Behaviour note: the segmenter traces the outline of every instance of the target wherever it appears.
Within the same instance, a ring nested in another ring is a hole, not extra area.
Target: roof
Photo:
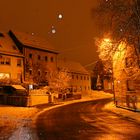
[[[58,68],[64,68],[68,69],[69,72],[80,73],[85,74],[89,74],[89,72],[78,62],[71,61],[65,60],[58,60]]]
[[[16,36],[16,37],[23,45],[39,49],[50,51],[58,53],[58,51],[45,39],[41,38],[36,35],[32,33],[28,33],[16,31],[15,30],[11,32]]]
[[[16,45],[7,33],[4,33],[0,32],[0,52],[1,54],[10,55],[19,56],[23,56],[20,52]]]
[[[19,85],[11,85],[12,87],[18,90],[20,89],[21,90],[25,90],[25,88],[23,86]]]

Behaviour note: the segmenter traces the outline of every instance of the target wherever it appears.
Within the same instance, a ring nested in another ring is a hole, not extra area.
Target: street
[[[37,123],[37,128],[38,136],[40,140],[139,140],[140,138],[140,124],[139,124],[134,121],[116,114],[110,111],[103,109],[103,106],[111,101],[111,99],[98,99],[100,100],[81,102],[83,103],[77,103],[68,105],[54,109],[53,109],[41,114],[38,118]]]

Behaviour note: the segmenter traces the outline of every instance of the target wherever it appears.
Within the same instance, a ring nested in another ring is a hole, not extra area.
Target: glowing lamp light
[[[104,41],[106,42],[110,42],[112,41],[108,38],[104,38]]]
[[[56,32],[56,30],[54,29],[52,29],[52,33],[55,34]]]
[[[62,13],[61,15],[60,13],[58,16],[59,19],[62,19],[63,17]]]

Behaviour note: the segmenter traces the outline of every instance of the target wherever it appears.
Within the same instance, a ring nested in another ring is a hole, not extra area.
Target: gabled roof
[[[7,33],[4,33],[0,32],[0,53],[3,54],[8,55],[23,56],[20,52],[17,46],[16,45]]]
[[[58,68],[65,68],[69,71],[68,72],[78,73],[85,74],[89,74],[89,72],[78,62],[71,61],[65,60],[60,60],[59,58],[57,65],[58,63]]]
[[[13,33],[20,42],[21,43],[26,46],[34,48],[43,50],[50,51],[57,53],[58,53],[56,49],[45,39],[39,37],[34,34],[31,34],[23,32],[15,31],[16,30],[12,31],[14,30],[10,31]]]

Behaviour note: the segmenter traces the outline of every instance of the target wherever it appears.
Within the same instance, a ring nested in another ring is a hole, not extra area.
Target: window
[[[29,74],[32,75],[32,69],[29,69]]]
[[[83,79],[82,75],[81,77],[81,81]]]
[[[38,74],[40,77],[41,73],[40,70],[38,70]]]
[[[51,62],[55,61],[54,60],[53,56],[52,58],[51,56]]]
[[[0,64],[4,64],[4,58],[2,56],[0,59]]]
[[[76,77],[77,81],[78,79],[78,74]]]
[[[48,61],[48,57],[46,55],[45,57],[45,61]]]
[[[86,80],[86,76],[84,76],[84,80]]]
[[[30,52],[29,57],[30,58],[32,58],[32,54]]]
[[[17,66],[21,66],[22,64],[22,63],[21,59],[17,59]]]
[[[10,65],[10,63],[11,59],[9,58],[5,58],[5,63],[6,65]]]
[[[41,58],[40,54],[39,56],[38,54],[38,60],[42,59]]]
[[[0,57],[0,64],[9,65],[11,64],[11,59],[8,57]]]
[[[135,89],[134,85],[134,81],[132,80],[127,80],[127,90],[130,91],[134,91]]]
[[[87,80],[89,80],[89,76],[87,76]]]
[[[72,75],[72,79],[74,79],[74,75]]]
[[[10,78],[10,74],[8,73],[0,73],[0,79]]]

